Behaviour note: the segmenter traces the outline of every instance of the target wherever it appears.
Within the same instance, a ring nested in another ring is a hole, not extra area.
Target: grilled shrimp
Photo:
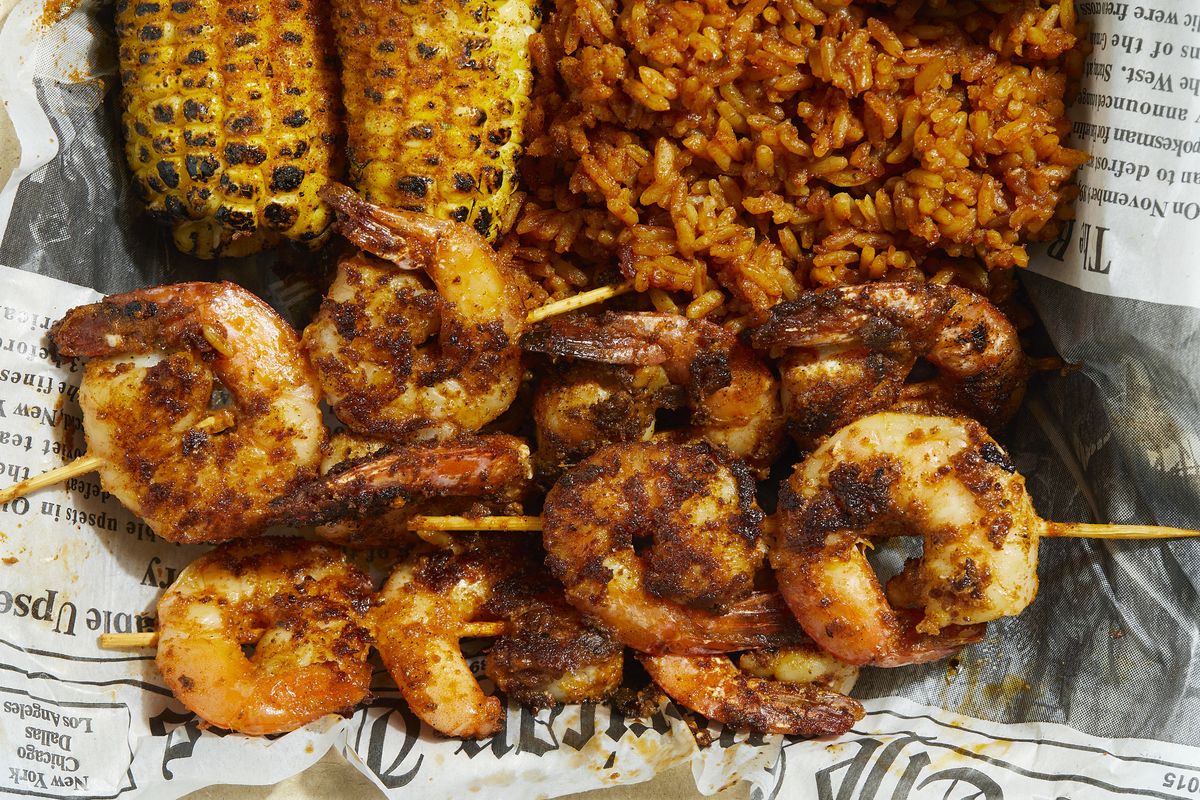
[[[630,367],[582,363],[551,372],[539,381],[535,390],[532,410],[537,439],[537,459],[541,472],[553,475],[585,458],[606,444],[649,440],[654,434],[656,412],[660,406],[659,395],[670,386],[662,367]]]
[[[339,450],[348,455],[361,451],[367,454],[340,462],[320,478],[308,482],[272,502],[274,520],[296,526],[319,525],[316,532],[341,544],[358,547],[411,542],[407,521],[416,514],[495,510],[504,512],[526,487],[532,472],[527,444],[516,437],[500,434],[481,436],[464,434],[439,442],[422,442],[406,445],[395,444],[373,449],[370,443],[341,436],[334,439]],[[490,510],[478,503],[494,503]]]
[[[520,298],[491,247],[468,226],[415,213],[387,209],[367,203],[344,186],[328,184],[321,194],[337,210],[339,231],[365,251],[344,259],[315,320],[304,330],[304,345],[318,371],[326,398],[339,420],[356,432],[392,439],[434,438],[478,430],[503,413],[514,400],[522,375],[521,352],[516,340],[524,323]]]
[[[670,384],[685,388],[693,424],[678,436],[686,440],[699,439],[724,447],[758,471],[766,472],[780,452],[783,425],[778,382],[769,367],[749,348],[741,344],[733,333],[710,322],[670,314],[646,312],[642,313],[609,313],[598,319],[582,315],[573,315],[548,321],[522,337],[521,345],[528,350],[600,363],[661,368]]]
[[[549,707],[553,705],[604,701],[618,688],[623,676],[623,645],[607,632],[591,623],[564,598],[562,586],[554,581],[541,560],[526,559],[520,570],[497,584],[487,606],[489,612],[507,621],[507,630],[493,645],[487,654],[486,673],[506,695],[521,704],[535,708]]]
[[[638,658],[656,683],[677,702],[729,727],[769,733],[808,736],[839,735],[849,730],[855,721],[863,717],[864,710],[858,702],[818,682],[795,682],[751,676],[741,670],[725,655],[693,656],[667,655],[654,656],[641,654]]]
[[[789,431],[804,450],[811,450],[825,437],[855,419],[883,410],[969,416],[994,427],[1007,422],[1019,407],[1030,370],[1011,322],[985,298],[961,287],[934,284],[886,282],[813,291],[773,308],[770,320],[750,334],[753,346],[780,356],[783,405]],[[905,383],[920,358],[937,368],[937,375],[929,380]]]
[[[835,433],[799,466],[781,491],[778,541],[770,553],[781,590],[802,625],[817,644],[848,663],[890,666],[937,659],[982,636],[985,622],[1020,613],[1033,599],[1037,590],[1037,546],[1048,524],[1037,517],[1020,476],[1001,447],[973,420],[881,412],[858,421]],[[886,596],[864,555],[870,536],[923,535],[925,553],[889,582]]]
[[[485,618],[485,605],[497,583],[515,572],[515,548],[498,541],[494,547],[464,541],[455,552],[442,550],[416,555],[398,565],[380,592],[381,602],[373,617],[373,632],[380,655],[413,712],[432,728],[448,736],[483,739],[499,731],[505,711],[498,699],[483,692],[463,655],[459,642],[464,625]]]
[[[564,474],[547,495],[543,511],[543,536],[550,570],[565,585],[567,599],[584,613],[598,618],[626,645],[648,653],[704,654],[771,646],[796,635],[773,595],[753,594],[755,574],[763,560],[762,515],[753,498],[753,479],[739,461],[727,463],[708,445],[650,442],[608,445]],[[652,543],[640,553],[634,548],[646,540]]]
[[[268,502],[315,475],[327,434],[319,411],[319,387],[294,331],[264,301],[231,283],[186,283],[139,290],[73,309],[52,329],[51,338],[60,355],[89,357],[79,397],[89,452],[100,459],[99,473],[104,488],[145,521],[161,537],[176,542],[213,542],[255,534],[268,524]],[[210,402],[219,383],[231,398],[233,425],[223,430],[203,429],[197,425],[215,413]]]
[[[266,537],[223,544],[186,567],[158,603],[157,666],[177,699],[211,725],[249,734],[269,734],[293,730],[330,713],[347,713],[367,695],[371,670],[367,661],[371,639],[363,621],[373,602],[372,582],[336,548],[295,538]],[[246,656],[243,648],[252,644],[254,654]]]

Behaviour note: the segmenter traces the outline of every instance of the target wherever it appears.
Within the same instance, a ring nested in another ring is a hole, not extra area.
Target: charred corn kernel
[[[530,105],[531,75],[528,38],[534,31],[536,2],[527,0],[332,0],[338,48],[342,63],[351,180],[362,195],[376,203],[470,223],[484,237],[494,240],[517,183],[515,168],[521,146],[523,124]]]
[[[246,255],[286,239],[317,247],[329,234],[334,214],[317,196],[317,189],[340,171],[340,93],[335,66],[334,47],[326,0],[117,0],[116,13],[126,156],[150,215],[171,227],[179,249],[203,257]]]

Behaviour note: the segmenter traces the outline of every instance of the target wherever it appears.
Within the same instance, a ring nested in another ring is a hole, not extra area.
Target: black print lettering
[[[1105,262],[1103,258],[1103,238],[1108,229],[1101,227],[1094,228],[1096,235],[1093,243],[1091,238],[1093,229],[1092,225],[1085,223],[1081,225],[1081,234],[1079,242],[1079,251],[1083,259],[1083,266],[1086,271],[1101,274],[1108,274],[1111,266],[1111,261]]]
[[[1073,218],[1060,228],[1057,238],[1051,242],[1048,248],[1048,255],[1052,258],[1060,262],[1065,261],[1065,254],[1068,248],[1074,232],[1076,222]]]
[[[563,744],[572,748],[577,751],[582,749],[595,735],[596,728],[595,723],[596,707],[590,703],[580,708],[579,730],[569,728],[563,733],[561,740]]]
[[[198,719],[191,712],[179,713],[167,708],[157,715],[149,719],[149,727],[152,735],[156,737],[167,736],[161,768],[164,779],[172,780],[174,775],[167,765],[172,761],[192,757],[196,743],[201,735]],[[221,730],[214,729],[209,732],[219,736],[226,735]],[[173,726],[168,733],[168,725]]]
[[[419,738],[421,722],[401,699],[389,700],[376,700],[375,708],[385,707],[389,709],[371,723],[365,760],[367,765],[386,788],[393,789],[407,785],[416,777],[423,763],[423,755],[418,756],[408,768],[409,756]],[[390,759],[385,753],[385,747],[396,740],[400,740],[400,748]],[[393,720],[403,729],[403,735],[399,736],[388,730]]]

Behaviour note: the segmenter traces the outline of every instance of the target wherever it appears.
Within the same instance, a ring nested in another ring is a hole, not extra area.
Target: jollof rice
[[[532,43],[537,78],[522,170],[526,199],[503,250],[553,297],[624,274],[660,308],[723,318],[736,326],[807,287],[926,276],[938,273],[977,274],[1027,265],[1026,241],[1052,238],[1073,197],[1072,174],[1087,156],[1061,144],[1068,129],[1064,105],[1068,79],[1079,58],[1073,0],[907,0],[897,3],[850,3],[845,0],[561,0]]]

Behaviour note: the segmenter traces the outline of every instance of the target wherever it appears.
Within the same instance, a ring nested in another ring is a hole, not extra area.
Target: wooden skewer
[[[103,463],[103,459],[86,452],[84,455],[67,464],[22,481],[0,491],[0,505],[45,487],[57,484],[97,470]],[[235,420],[232,411],[223,409],[197,423],[194,430],[209,430],[219,432],[232,426]]]
[[[1134,540],[1191,537],[1200,536],[1200,531],[1164,526],[1123,525],[1103,523],[1067,523],[1049,522],[1044,535],[1050,537],[1063,537],[1109,539],[1130,539]]]
[[[50,485],[54,485],[97,470],[103,462],[101,458],[88,454],[84,455],[67,464],[29,478],[0,491],[0,505],[7,503],[15,499]]]
[[[413,516],[408,523],[410,529],[419,530],[442,531],[542,531],[542,519],[538,516],[495,516],[474,518],[458,516]]]
[[[633,287],[632,282],[626,281],[621,283],[601,287],[583,292],[567,298],[549,303],[528,313],[527,320],[530,324],[558,315],[591,305],[631,291]]]
[[[99,646],[103,649],[139,649],[156,647],[158,640],[158,632],[147,632],[145,633],[108,633],[99,635]]]
[[[103,649],[143,649],[157,647],[159,632],[145,632],[143,633],[108,633],[99,635],[99,646]],[[464,624],[459,631],[459,638],[493,638],[503,635],[507,629],[507,623],[500,621],[494,622],[473,622]]]
[[[1200,531],[1164,526],[1159,526],[1048,522],[1043,535],[1047,537],[1062,537],[1135,540],[1192,537],[1200,536]],[[410,519],[410,527],[428,531],[542,531],[542,518],[535,516],[497,516],[474,518],[455,516],[421,516]]]
[[[1028,359],[1028,364],[1031,369],[1036,372],[1045,372],[1061,370],[1067,366],[1066,362],[1055,356],[1050,357],[1032,358]]]
[[[501,636],[507,631],[507,623],[500,621],[496,622],[475,622],[465,624],[459,631],[460,638],[489,638]]]

